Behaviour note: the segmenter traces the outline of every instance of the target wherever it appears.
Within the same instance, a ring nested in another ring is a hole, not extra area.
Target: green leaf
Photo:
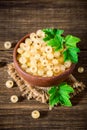
[[[65,93],[65,91],[69,93],[70,93],[74,92],[73,88],[69,85],[65,83],[61,83],[59,86],[61,91],[62,89]]]
[[[62,35],[64,32],[64,30],[57,29],[56,35]]]
[[[57,87],[55,86],[51,88],[48,92],[49,95],[50,93],[50,98],[49,103],[51,107],[52,105],[52,107],[57,103],[59,102],[59,97],[57,95],[56,97]]]
[[[45,41],[47,41],[53,38],[54,38],[54,37],[56,33],[57,29],[43,29],[43,33],[44,31],[46,35],[45,38],[42,39]]]
[[[50,37],[50,39],[54,38],[56,31],[55,29],[51,29],[47,28],[49,29],[43,29],[43,33],[44,31],[46,35]]]
[[[43,29],[43,32],[46,32],[44,33],[48,35],[51,34],[53,35],[53,33],[52,29],[46,28],[48,29]]]
[[[59,35],[56,35],[54,39],[57,44],[57,47],[58,45],[63,46],[63,37]]]
[[[63,53],[64,58],[64,62],[70,60],[70,58],[69,53],[67,48]]]
[[[56,87],[54,85],[49,91],[48,89],[48,94],[55,93],[56,91]]]
[[[71,60],[73,64],[74,63],[77,63],[78,61],[78,54],[76,54],[80,52],[80,49],[76,47],[69,47],[71,48],[67,48],[63,53],[64,57],[64,61]]]
[[[57,86],[53,86],[48,92],[49,96],[49,105],[53,107],[55,105],[58,103],[62,104],[60,105],[68,106],[72,106],[72,105],[69,99],[70,97],[70,95],[69,94],[74,92],[74,90],[71,86],[66,83],[62,83]]]
[[[62,105],[64,106],[68,106],[68,107],[72,106],[71,101],[69,100],[70,99],[65,96],[66,95],[61,95],[60,100]]]
[[[52,38],[56,36],[54,35],[60,35],[64,33],[64,30],[57,29],[53,28],[55,29],[46,28],[48,29],[43,29],[43,32],[45,32],[45,34],[50,36]]]
[[[52,39],[48,41],[47,44],[48,45],[54,47],[56,46],[56,41],[55,43],[54,39]]]
[[[47,41],[47,45],[52,46],[53,47],[55,51],[57,51],[63,48],[63,45],[64,37],[60,36],[63,34],[64,30],[56,29],[43,29],[43,31],[44,31],[46,35],[44,39],[42,40]]]
[[[70,35],[67,35],[65,38],[65,42],[66,46],[76,47],[76,45],[80,40],[80,38]]]
[[[64,38],[62,35],[64,32],[64,30],[56,29],[51,29],[47,28],[49,29],[43,29],[43,30],[45,33],[45,38],[43,40],[47,42],[47,45],[53,47],[54,49],[54,51],[64,50],[61,52],[63,52],[64,60],[64,62],[70,60],[71,60],[72,63],[77,63],[78,61],[78,52],[80,52],[80,49],[76,47],[76,45],[80,40],[81,39],[72,35],[68,35]]]
[[[54,38],[54,39],[49,40],[47,43],[47,45],[50,45],[51,46],[57,51],[63,48],[63,38],[61,36],[57,36],[57,34]]]
[[[52,107],[58,103],[59,103],[59,97],[54,97],[54,98],[49,100],[49,105]]]
[[[61,83],[59,86],[59,94],[62,96],[66,96],[64,97],[70,98],[69,94],[74,92],[74,89],[69,85],[65,83]]]
[[[45,41],[47,41],[51,39],[49,38],[51,37],[47,36],[46,37],[42,39]]]
[[[76,53],[80,52],[80,49],[76,47],[77,48],[70,48],[68,49],[69,51],[70,58],[73,63],[77,63],[78,61],[78,54]]]

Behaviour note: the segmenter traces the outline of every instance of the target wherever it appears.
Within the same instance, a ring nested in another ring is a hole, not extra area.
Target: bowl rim
[[[72,71],[75,67],[76,64],[72,63],[70,67],[71,68],[66,69],[63,73],[60,74],[55,76],[45,77],[40,76],[31,74],[28,73],[21,68],[17,60],[17,50],[20,44],[21,43],[27,38],[31,35],[29,33],[27,34],[18,41],[14,49],[13,54],[13,58],[15,70],[16,68],[20,70],[19,71],[23,74],[32,78],[43,79],[47,80],[46,79],[48,80],[53,79],[59,77],[60,78],[65,75],[71,72],[72,72]]]

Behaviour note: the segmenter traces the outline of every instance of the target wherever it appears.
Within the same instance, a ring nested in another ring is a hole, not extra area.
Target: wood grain
[[[81,41],[78,46],[80,47],[81,51],[79,55],[79,63],[77,64],[73,74],[79,81],[83,81],[87,86],[87,47],[86,43],[87,39],[87,1],[85,0],[66,0],[46,0],[37,0],[39,1],[33,0],[23,0],[19,1],[13,0],[1,0],[0,3],[0,130],[6,129],[13,130],[17,129],[20,130],[54,130],[86,130],[87,128],[86,121],[87,123],[87,88],[80,94],[72,99],[73,107],[71,108],[57,106],[51,111],[48,110],[48,105],[46,104],[42,104],[33,100],[29,101],[25,99],[21,99],[21,101],[16,104],[12,104],[10,101],[10,96],[14,94],[18,95],[20,97],[21,94],[15,83],[15,88],[9,89],[5,87],[5,82],[10,78],[7,73],[6,68],[7,63],[9,63],[13,61],[13,57],[12,55],[14,46],[19,39],[26,34],[32,32],[36,31],[38,29],[42,28],[51,27],[60,28],[65,30],[65,35],[68,34],[72,34],[77,36],[81,38]],[[31,116],[31,111],[36,109],[41,111],[41,117],[37,120],[32,119]],[[4,47],[4,42],[7,41],[11,41],[12,45],[12,49],[6,50]],[[77,70],[79,66],[83,66],[85,70],[83,74],[79,74]]]

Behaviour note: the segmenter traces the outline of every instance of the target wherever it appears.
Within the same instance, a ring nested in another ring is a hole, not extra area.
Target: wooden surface
[[[76,96],[72,99],[73,107],[69,108],[65,107],[56,107],[51,111],[48,110],[48,105],[39,103],[40,102],[23,100],[22,101],[17,103],[18,104],[12,104],[10,101],[10,96],[14,94],[16,94],[20,97],[20,93],[19,90],[15,84],[15,87],[11,89],[7,89],[5,86],[5,82],[9,79],[9,77],[6,71],[6,64],[11,62],[13,60],[12,55],[13,47],[9,50],[5,50],[3,45],[5,41],[9,41],[13,42],[14,40],[13,46],[14,46],[16,42],[15,41],[20,39],[20,38],[26,34],[41,28],[52,27],[60,28],[65,30],[65,34],[72,34],[77,36],[81,38],[81,43],[80,41],[79,46],[81,50],[81,52],[79,56],[79,62],[76,67],[73,73],[75,77],[79,80],[84,82],[87,86],[87,1],[85,0],[28,0],[15,1],[13,0],[0,0],[0,130],[6,129],[7,130],[12,130],[16,129],[21,130],[72,130],[87,130],[87,89],[83,92],[80,95]],[[31,116],[31,111],[36,109],[41,111],[41,117],[37,120],[32,119]],[[79,74],[77,70],[79,66],[83,66],[85,70],[83,74]]]

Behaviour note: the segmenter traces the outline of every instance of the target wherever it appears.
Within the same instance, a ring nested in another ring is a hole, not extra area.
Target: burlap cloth
[[[49,98],[48,93],[47,95],[47,90],[51,87],[46,87],[46,88],[44,87],[32,86],[28,83],[21,77],[20,76],[17,72],[14,67],[14,65],[15,64],[12,63],[8,64],[8,73],[11,77],[16,83],[20,90],[23,97],[25,97],[29,100],[33,98],[34,99],[43,103],[47,103],[47,102]],[[74,89],[75,90],[73,94],[69,95],[71,96],[71,98],[76,95],[79,94],[83,89],[84,91],[85,85],[81,82],[77,81],[77,80],[72,74],[67,78],[66,82],[71,85]]]

